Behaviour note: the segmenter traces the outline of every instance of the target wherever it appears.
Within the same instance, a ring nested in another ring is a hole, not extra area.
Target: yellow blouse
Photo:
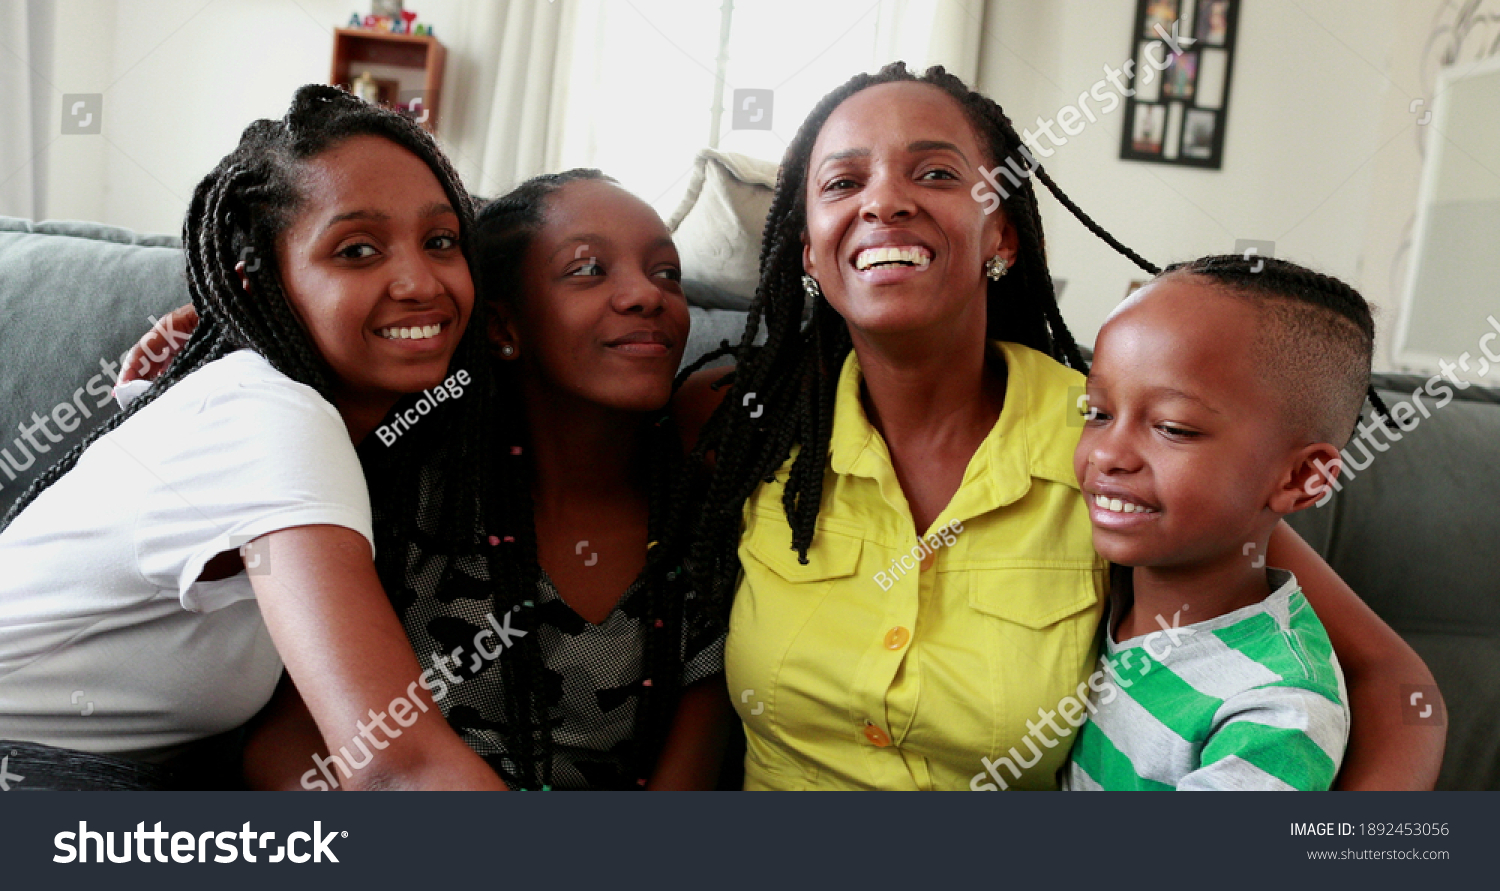
[[[1105,564],[1093,551],[1089,518],[1071,464],[1082,423],[1075,404],[1084,378],[1031,348],[1001,342],[1009,376],[1002,413],[969,462],[958,491],[920,541],[885,443],[866,417],[860,401],[860,366],[851,350],[839,380],[829,462],[809,565],[799,564],[781,502],[790,460],[747,501],[739,553],[743,565],[725,654],[729,687],[747,734],[746,789],[970,789],[1002,779],[1009,788],[1054,789],[1073,737],[1068,722],[1053,720],[1067,735],[1050,730],[1043,715],[1083,685],[1094,658],[1105,583]]]

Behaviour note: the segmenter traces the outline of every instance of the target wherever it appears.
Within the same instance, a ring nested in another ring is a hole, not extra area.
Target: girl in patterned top
[[[656,789],[713,787],[729,711],[722,674],[723,627],[710,603],[692,590],[682,564],[687,477],[676,426],[666,411],[690,327],[679,259],[666,227],[649,206],[594,169],[536,177],[480,211],[474,263],[477,293],[491,311],[490,339],[497,363],[498,529],[492,530],[503,562],[498,585],[478,585],[472,600],[454,586],[439,589],[422,557],[412,561],[402,618],[418,653],[446,653],[483,623],[481,614],[493,605],[512,610],[529,631],[495,665],[454,688],[450,721],[508,780],[531,788]],[[513,732],[515,706],[535,731]]]

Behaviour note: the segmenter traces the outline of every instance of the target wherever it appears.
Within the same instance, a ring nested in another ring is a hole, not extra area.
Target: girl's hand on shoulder
[[[121,368],[118,384],[125,384],[135,380],[154,381],[168,366],[185,345],[187,340],[196,329],[200,320],[196,309],[190,304],[176,309],[158,321],[130,350]]]

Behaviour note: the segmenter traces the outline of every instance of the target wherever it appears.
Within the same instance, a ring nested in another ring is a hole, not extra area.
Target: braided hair
[[[850,95],[879,84],[917,81],[940,89],[959,105],[995,164],[1005,161],[1023,177],[999,199],[1007,221],[1017,230],[1019,249],[1009,275],[987,284],[987,339],[1020,342],[1074,368],[1086,371],[1084,360],[1060,313],[1046,258],[1042,224],[1031,180],[1041,181],[1084,225],[1148,273],[1158,269],[1112,237],[1070,200],[1035,160],[1001,107],[938,66],[918,77],[897,61],[873,75],[859,74],[819,102],[792,140],[785,155],[763,235],[758,287],[738,350],[736,369],[719,383],[732,382],[733,390],[705,424],[693,457],[715,453],[715,466],[690,564],[712,590],[712,596],[728,602],[737,578],[736,550],[744,501],[798,449],[784,491],[784,506],[798,558],[804,563],[813,540],[832,429],[836,386],[843,360],[853,346],[845,322],[820,295],[814,297],[806,325],[801,241],[806,225],[805,188],[812,149],[826,120]],[[753,398],[763,411],[747,412],[741,403]],[[754,345],[763,323],[766,329],[764,346]]]
[[[302,203],[299,179],[303,163],[349,138],[363,135],[385,137],[423,160],[441,184],[465,231],[472,216],[471,205],[456,173],[429,134],[407,118],[391,110],[368,104],[331,85],[307,85],[297,90],[288,113],[280,120],[256,120],[243,131],[239,144],[195,188],[184,224],[183,239],[189,293],[201,321],[178,355],[144,394],[103,424],[49,468],[18,498],[0,525],[1,530],[44,491],[75,466],[92,442],[121,425],[195,370],[238,349],[252,348],[282,373],[332,399],[337,380],[290,306],[280,273],[275,239],[289,224]],[[244,261],[249,288],[242,287],[236,265]],[[459,352],[476,352],[475,339],[467,337]]]
[[[1233,294],[1258,298],[1268,318],[1256,345],[1260,368],[1276,381],[1279,391],[1289,394],[1296,433],[1343,447],[1354,429],[1366,397],[1384,422],[1390,413],[1369,381],[1375,331],[1370,305],[1357,290],[1336,278],[1281,259],[1235,255],[1217,255],[1169,265],[1157,276],[1192,275],[1214,282]]]
[[[632,601],[631,614],[639,613],[645,631],[631,755],[628,760],[627,788],[642,788],[648,780],[675,714],[682,671],[681,643],[685,622],[694,639],[716,632],[705,626],[701,611],[684,609],[694,596],[682,565],[689,512],[684,505],[684,456],[676,427],[665,410],[647,430],[648,548],[642,586]],[[549,201],[570,182],[615,180],[594,169],[574,169],[562,173],[537,176],[480,209],[476,226],[474,264],[477,296],[493,310],[517,316],[526,301],[523,270],[528,247],[544,223]],[[541,577],[532,494],[534,470],[517,363],[497,362],[498,402],[493,412],[501,439],[509,454],[498,464],[500,522],[510,534],[496,580],[497,606],[506,608],[534,597]],[[547,712],[543,661],[537,635],[527,634],[503,659],[515,674],[505,679],[508,701],[524,703],[540,722]],[[533,788],[550,786],[553,741],[549,731],[521,740],[515,755]]]
[[[182,350],[148,390],[42,475],[12,508],[7,523],[70,468],[92,442],[129,419],[191,373],[236,350],[247,347],[261,354],[278,370],[331,400],[338,380],[291,309],[280,273],[276,238],[292,222],[301,205],[300,179],[306,162],[352,137],[374,136],[391,141],[420,158],[436,177],[459,221],[460,249],[472,260],[473,203],[458,176],[429,133],[399,113],[366,103],[332,86],[310,85],[298,89],[288,113],[280,120],[258,120],[246,128],[237,147],[196,186],[183,230],[188,287],[201,321]],[[373,514],[377,573],[399,616],[404,610],[405,577],[414,541],[451,556],[438,583],[444,587],[461,583],[454,572],[458,566],[486,565],[493,578],[498,563],[483,533],[489,525],[482,511],[494,498],[478,498],[494,475],[485,473],[495,388],[485,351],[483,306],[476,305],[450,364],[471,374],[470,397],[429,404],[428,416],[389,445],[370,435],[357,448],[367,483]],[[512,715],[511,725],[522,735],[537,728],[527,715]],[[414,393],[397,400],[391,414],[403,414],[422,397]],[[242,287],[236,265],[243,260],[248,287]],[[517,776],[500,772],[514,787]]]

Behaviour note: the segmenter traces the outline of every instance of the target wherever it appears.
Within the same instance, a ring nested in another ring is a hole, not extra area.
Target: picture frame
[[[1220,170],[1222,165],[1240,0],[1137,0],[1130,44],[1131,61],[1127,68],[1125,112],[1120,145],[1120,159]]]

